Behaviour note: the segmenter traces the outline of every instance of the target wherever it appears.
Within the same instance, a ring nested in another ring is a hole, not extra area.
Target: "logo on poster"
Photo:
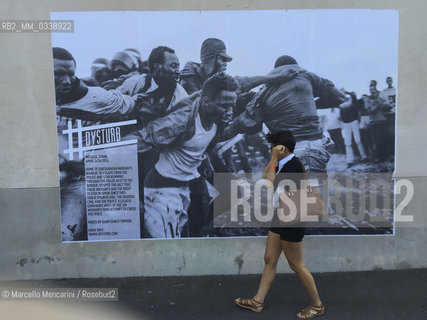
[[[87,146],[99,145],[103,144],[115,142],[119,142],[121,140],[120,127],[114,127],[112,128],[106,128],[88,131],[86,131],[85,136],[86,147]]]
[[[112,123],[85,127],[82,126],[81,120],[77,120],[77,128],[72,128],[72,122],[68,120],[68,129],[63,130],[63,134],[68,135],[68,149],[64,149],[64,153],[69,155],[69,160],[74,160],[74,153],[78,153],[78,159],[82,159],[85,151],[113,147],[135,144],[138,143],[136,139],[122,141],[121,131],[121,127],[130,125],[134,125],[138,122],[136,120],[132,120]],[[74,139],[75,133],[77,136],[77,148],[75,145]],[[83,136],[85,139],[85,147],[83,144]]]

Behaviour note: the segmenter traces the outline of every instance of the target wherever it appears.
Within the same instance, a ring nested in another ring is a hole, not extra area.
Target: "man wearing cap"
[[[91,77],[85,78],[81,80],[87,85],[90,86],[101,86],[104,82],[112,79],[112,76],[111,71],[109,67],[109,62],[107,59],[103,58],[98,58],[93,61],[93,62],[91,66]]]
[[[201,63],[199,63],[188,61],[181,72],[180,84],[186,89],[188,94],[190,94],[201,89],[204,83],[208,77],[217,72],[224,71],[226,70],[227,65],[232,59],[226,52],[225,44],[219,39],[213,38],[208,38],[202,43],[200,55]]]

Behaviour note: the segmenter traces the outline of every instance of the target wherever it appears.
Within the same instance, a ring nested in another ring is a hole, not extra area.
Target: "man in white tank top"
[[[182,101],[172,112],[162,119],[157,119],[156,125],[150,126],[144,129],[140,133],[141,138],[147,137],[160,132],[165,144],[159,139],[152,141],[153,145],[160,147],[161,151],[159,159],[155,166],[148,174],[144,183],[144,228],[146,235],[155,238],[169,238],[186,236],[187,232],[183,230],[188,220],[187,210],[190,203],[190,191],[188,182],[200,176],[197,170],[205,156],[205,151],[220,130],[226,126],[231,121],[232,111],[237,99],[237,84],[233,78],[223,73],[216,73],[205,82],[201,94],[194,94]],[[174,118],[179,113],[182,119],[183,109],[188,117],[173,129],[159,128],[162,123],[168,123],[168,118]],[[155,129],[154,133],[149,131]]]

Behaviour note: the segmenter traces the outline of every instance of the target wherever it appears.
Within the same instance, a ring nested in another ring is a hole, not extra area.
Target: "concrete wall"
[[[2,50],[0,51],[2,78],[0,85],[2,116],[0,120],[0,161],[3,167],[0,173],[0,280],[84,277],[106,277],[260,273],[262,269],[265,238],[154,240],[62,244],[60,240],[60,215],[55,123],[50,34],[16,34],[0,33]],[[312,8],[351,8],[400,9],[399,58],[399,81],[396,178],[410,177],[415,186],[414,198],[405,210],[405,214],[415,215],[415,223],[397,226],[396,237],[309,237],[304,241],[306,262],[310,269],[316,272],[427,267],[426,247],[427,243],[426,217],[423,203],[427,196],[427,163],[422,155],[427,146],[427,141],[424,137],[427,109],[424,104],[427,99],[427,82],[425,41],[427,34],[427,22],[424,17],[427,7],[426,1],[322,1],[318,0],[302,1],[229,1],[136,1],[51,1],[4,1],[0,3],[0,19],[48,19],[50,11],[154,10],[296,9]],[[279,266],[279,272],[290,272],[283,260]]]

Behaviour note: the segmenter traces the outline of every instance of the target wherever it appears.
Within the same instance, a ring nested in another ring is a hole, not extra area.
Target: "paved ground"
[[[267,300],[264,311],[257,313],[237,307],[233,301],[235,297],[252,295],[255,291],[259,280],[259,275],[220,276],[135,278],[95,279],[69,279],[53,280],[0,282],[0,288],[11,287],[31,288],[46,287],[80,288],[89,287],[102,287],[119,288],[119,302],[95,302],[80,304],[69,302],[62,304],[55,302],[48,304],[40,302],[33,303],[28,301],[0,302],[0,319],[10,320],[21,319],[156,319],[221,319],[296,319],[295,315],[307,302],[305,294],[297,278],[291,274],[280,274],[276,278]],[[410,270],[314,274],[322,298],[326,307],[326,313],[318,319],[369,319],[415,319],[420,320],[427,319],[427,269]]]

